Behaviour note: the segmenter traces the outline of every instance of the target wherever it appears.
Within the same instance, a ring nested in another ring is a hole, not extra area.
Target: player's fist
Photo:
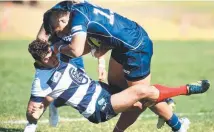
[[[99,81],[105,82],[103,81],[105,81],[107,76],[107,72],[105,68],[103,67],[98,67],[98,77]]]

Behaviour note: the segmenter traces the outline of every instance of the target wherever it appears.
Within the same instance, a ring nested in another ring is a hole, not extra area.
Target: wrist
[[[99,58],[98,61],[98,67],[101,68],[105,68],[105,59],[103,58]]]

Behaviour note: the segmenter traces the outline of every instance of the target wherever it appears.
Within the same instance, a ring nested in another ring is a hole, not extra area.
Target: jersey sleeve
[[[50,77],[51,76],[50,72],[46,71],[48,70],[42,71],[44,70],[38,70],[37,68],[35,75],[32,85],[31,91],[31,95],[32,97],[36,97],[40,98],[41,97],[46,97],[50,92],[51,94],[52,89],[47,85],[47,81]]]
[[[71,30],[71,35],[73,36],[79,33],[85,33],[86,35],[87,31],[87,26],[89,22],[89,21],[88,17],[84,14],[84,12],[78,9],[74,9],[72,13],[72,17]]]

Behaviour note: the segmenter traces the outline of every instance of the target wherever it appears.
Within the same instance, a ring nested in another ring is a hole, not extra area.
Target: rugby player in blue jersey
[[[59,41],[63,41],[65,44],[69,44],[72,38],[70,37],[72,36],[58,36],[55,34],[49,35],[51,34],[46,34],[44,29],[42,25],[39,32],[37,35],[37,39],[39,39],[45,41],[50,41],[52,44]],[[58,123],[58,112],[57,107],[55,103],[56,102],[52,102],[49,108],[49,124],[54,127],[56,127]],[[61,54],[60,57],[61,60],[68,63],[70,62],[74,63],[80,68],[84,69],[84,66],[82,57],[80,57],[72,59],[69,57],[65,55]],[[99,63],[98,71],[99,75],[99,80],[105,80],[106,74],[105,68],[103,64]],[[31,132],[34,127],[36,130],[36,125],[34,124],[30,124],[28,122],[25,128],[25,132],[29,131],[28,130],[29,127]],[[81,2],[85,2],[87,0],[73,0],[69,2],[73,3],[71,4],[76,4]],[[34,102],[38,102],[40,100],[31,100],[29,107],[31,107],[31,104],[32,106]],[[57,6],[63,6],[63,2],[61,2],[59,3],[52,8],[54,8]],[[38,73],[36,73],[35,76],[35,78],[38,78]],[[98,63],[99,62],[103,61],[103,59],[99,59]]]
[[[30,44],[28,49],[30,53],[35,60],[34,66],[40,71],[37,76],[41,78],[35,78],[32,85],[31,94],[31,99],[36,100],[43,100],[35,104],[30,110],[29,108],[27,112],[28,116],[28,121],[31,123],[37,122],[51,101],[56,100],[56,103],[58,106],[66,104],[70,106],[79,111],[79,113],[89,120],[90,122],[97,123],[104,122],[114,117],[118,114],[132,108],[133,104],[139,101],[143,104],[143,107],[151,106],[168,98],[176,96],[183,95],[200,94],[205,92],[209,89],[210,83],[206,80],[202,80],[195,83],[189,84],[182,86],[171,88],[159,85],[148,86],[143,84],[138,84],[130,87],[118,93],[114,94],[111,93],[110,86],[102,82],[93,80],[87,75],[83,69],[79,68],[73,63],[65,63],[59,60],[56,55],[51,49],[49,43],[39,40],[35,40]],[[90,46],[86,46],[84,54],[91,52]]]
[[[115,91],[127,88],[129,86],[133,86],[138,84],[142,84],[150,86],[151,75],[150,70],[150,66],[153,50],[152,42],[147,33],[141,26],[134,22],[122,16],[107,9],[102,8],[88,3],[83,3],[74,5],[70,4],[65,5],[66,9],[61,7],[49,10],[44,15],[43,23],[46,32],[50,34],[55,33],[59,35],[69,35],[73,37],[72,41],[69,45],[65,45],[62,43],[56,43],[55,52],[60,52],[69,56],[74,57],[78,57],[83,55],[85,47],[89,45],[93,47],[93,56],[100,57],[110,50],[112,50],[109,66],[108,79],[110,85],[114,86]],[[153,111],[165,119],[167,124],[171,127],[173,131],[182,131],[181,122],[175,114],[171,110],[165,102],[161,102],[151,108]],[[142,109],[122,114],[115,128],[115,131],[123,131],[135,121],[142,111],[144,111],[142,104],[138,102],[134,105]],[[116,86],[120,86],[117,89]]]

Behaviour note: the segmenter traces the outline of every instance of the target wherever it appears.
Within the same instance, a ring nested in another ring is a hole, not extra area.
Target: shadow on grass
[[[0,127],[0,132],[23,132],[24,130],[23,129],[15,128],[4,128]],[[40,132],[42,131],[38,131],[36,132]]]
[[[0,127],[0,132],[23,132],[24,130],[23,129],[13,128],[4,128]]]

